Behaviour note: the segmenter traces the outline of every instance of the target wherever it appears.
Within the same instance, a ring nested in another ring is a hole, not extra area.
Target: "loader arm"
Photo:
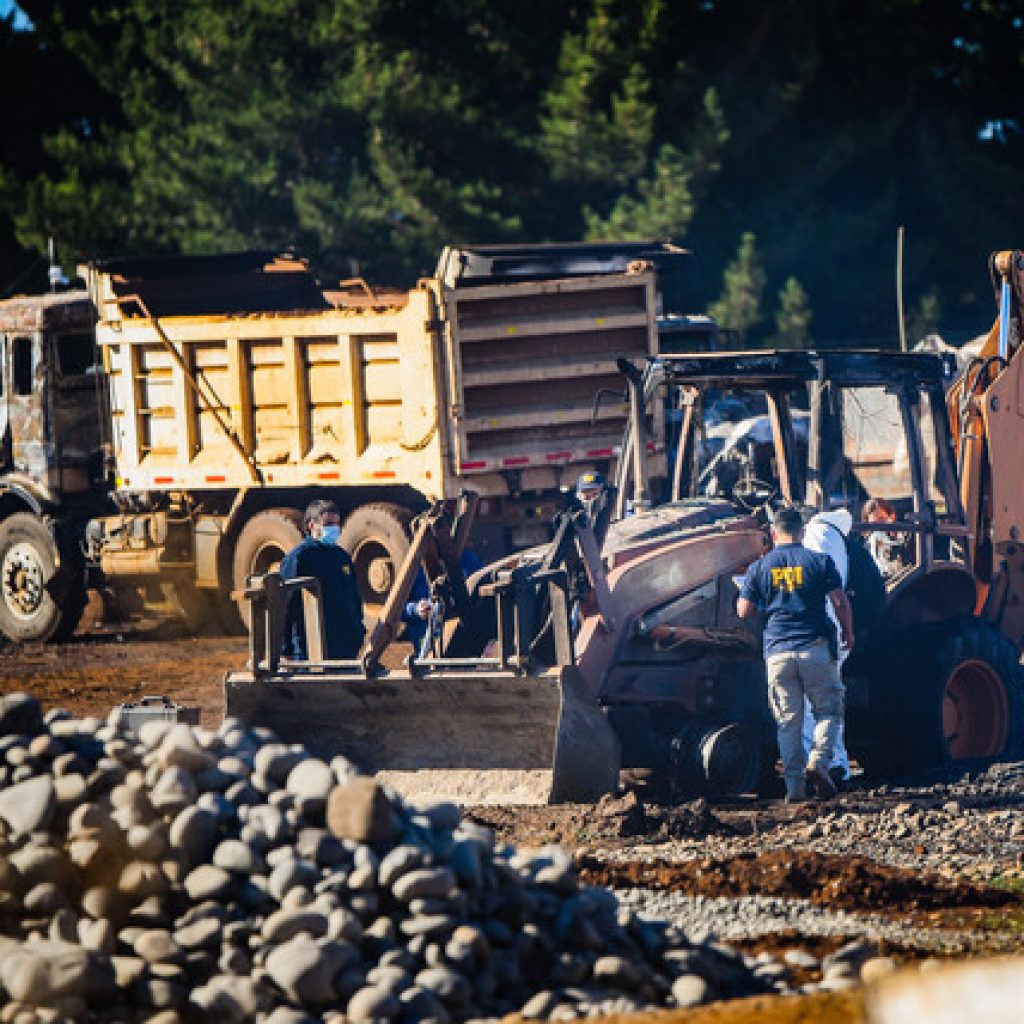
[[[994,253],[990,259],[990,270],[1000,312],[980,352],[948,393],[947,404],[953,433],[963,507],[971,535],[967,542],[967,560],[975,575],[979,591],[978,612],[1021,648],[1024,642],[1024,474],[1020,467],[1020,447],[1024,439],[1024,357],[1021,350],[1021,310],[1024,299],[1024,251],[1014,250]]]

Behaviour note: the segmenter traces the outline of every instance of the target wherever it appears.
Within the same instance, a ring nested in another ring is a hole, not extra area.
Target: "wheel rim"
[[[371,603],[384,603],[393,585],[395,577],[395,568],[390,552],[383,544],[371,540],[360,545],[354,554],[353,560],[364,601]]]
[[[45,571],[38,552],[34,546],[26,542],[20,542],[8,549],[4,556],[0,571],[4,601],[12,615],[19,620],[27,622],[34,618],[46,600],[45,581]]]
[[[942,713],[943,733],[947,751],[953,760],[959,760],[999,756],[1005,748],[1009,729],[1008,702],[1004,683],[996,670],[986,662],[976,659],[963,662],[955,668],[949,677],[943,692]]]

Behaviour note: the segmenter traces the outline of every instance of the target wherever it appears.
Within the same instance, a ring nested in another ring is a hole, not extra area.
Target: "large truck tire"
[[[253,575],[260,575],[276,570],[285,554],[299,544],[303,540],[302,514],[299,510],[288,508],[277,508],[261,512],[251,518],[240,531],[235,545],[232,566],[232,588],[238,594],[244,589],[246,577]],[[249,624],[250,603],[238,596],[234,603],[238,616],[247,629]]]
[[[12,515],[0,523],[0,631],[13,641],[60,641],[70,637],[81,618],[87,599],[81,555],[71,543],[61,550],[48,522],[28,511]]]
[[[394,584],[399,569],[408,552],[410,544],[409,526],[414,514],[405,507],[390,503],[376,503],[362,506],[353,511],[344,522],[339,543],[349,554],[355,566],[359,590],[365,604],[382,605]]]
[[[1022,758],[1024,754],[1024,672],[1013,644],[992,625],[972,616],[940,624],[920,627],[899,634],[893,646],[899,650],[879,698],[884,705],[876,710],[888,727],[884,767],[891,771],[925,770],[961,762]]]

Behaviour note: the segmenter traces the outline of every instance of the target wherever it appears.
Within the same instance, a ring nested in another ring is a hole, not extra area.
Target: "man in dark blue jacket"
[[[802,545],[803,525],[799,510],[788,506],[776,513],[772,528],[773,550],[750,566],[743,583],[736,610],[741,618],[751,618],[762,612],[765,617],[763,641],[771,708],[777,724],[779,747],[784,769],[787,801],[805,800],[809,782],[821,798],[833,797],[837,791],[828,773],[844,711],[844,688],[839,672],[836,632],[826,612],[826,601],[832,605],[841,630],[841,645],[848,650],[854,645],[852,614],[837,568],[828,555],[808,550]],[[801,738],[805,696],[811,707],[815,722],[813,747],[806,761]]]
[[[432,605],[430,589],[426,573],[421,565],[411,588],[401,617],[406,626],[406,638],[413,646],[416,657],[426,657],[429,652],[431,638],[429,634],[432,622],[443,618]],[[483,567],[483,563],[477,555],[466,547],[459,559],[464,580],[468,580],[471,575]],[[434,566],[434,571],[440,567]]]
[[[304,519],[305,539],[284,557],[280,566],[281,577],[286,580],[310,576],[320,581],[324,626],[324,654],[327,660],[351,659],[357,656],[365,634],[362,603],[357,587],[354,566],[347,552],[339,546],[340,516],[335,502],[317,499],[306,508]],[[291,597],[282,649],[282,656],[300,660],[307,658],[301,595],[295,592]]]

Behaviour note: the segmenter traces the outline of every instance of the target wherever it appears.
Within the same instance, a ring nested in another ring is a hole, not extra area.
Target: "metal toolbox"
[[[160,720],[174,723],[181,722],[195,726],[200,724],[201,709],[197,707],[186,707],[178,704],[169,697],[162,695],[146,695],[137,702],[125,702],[115,708],[116,721],[122,726],[133,733],[137,733],[143,723],[154,720]]]

